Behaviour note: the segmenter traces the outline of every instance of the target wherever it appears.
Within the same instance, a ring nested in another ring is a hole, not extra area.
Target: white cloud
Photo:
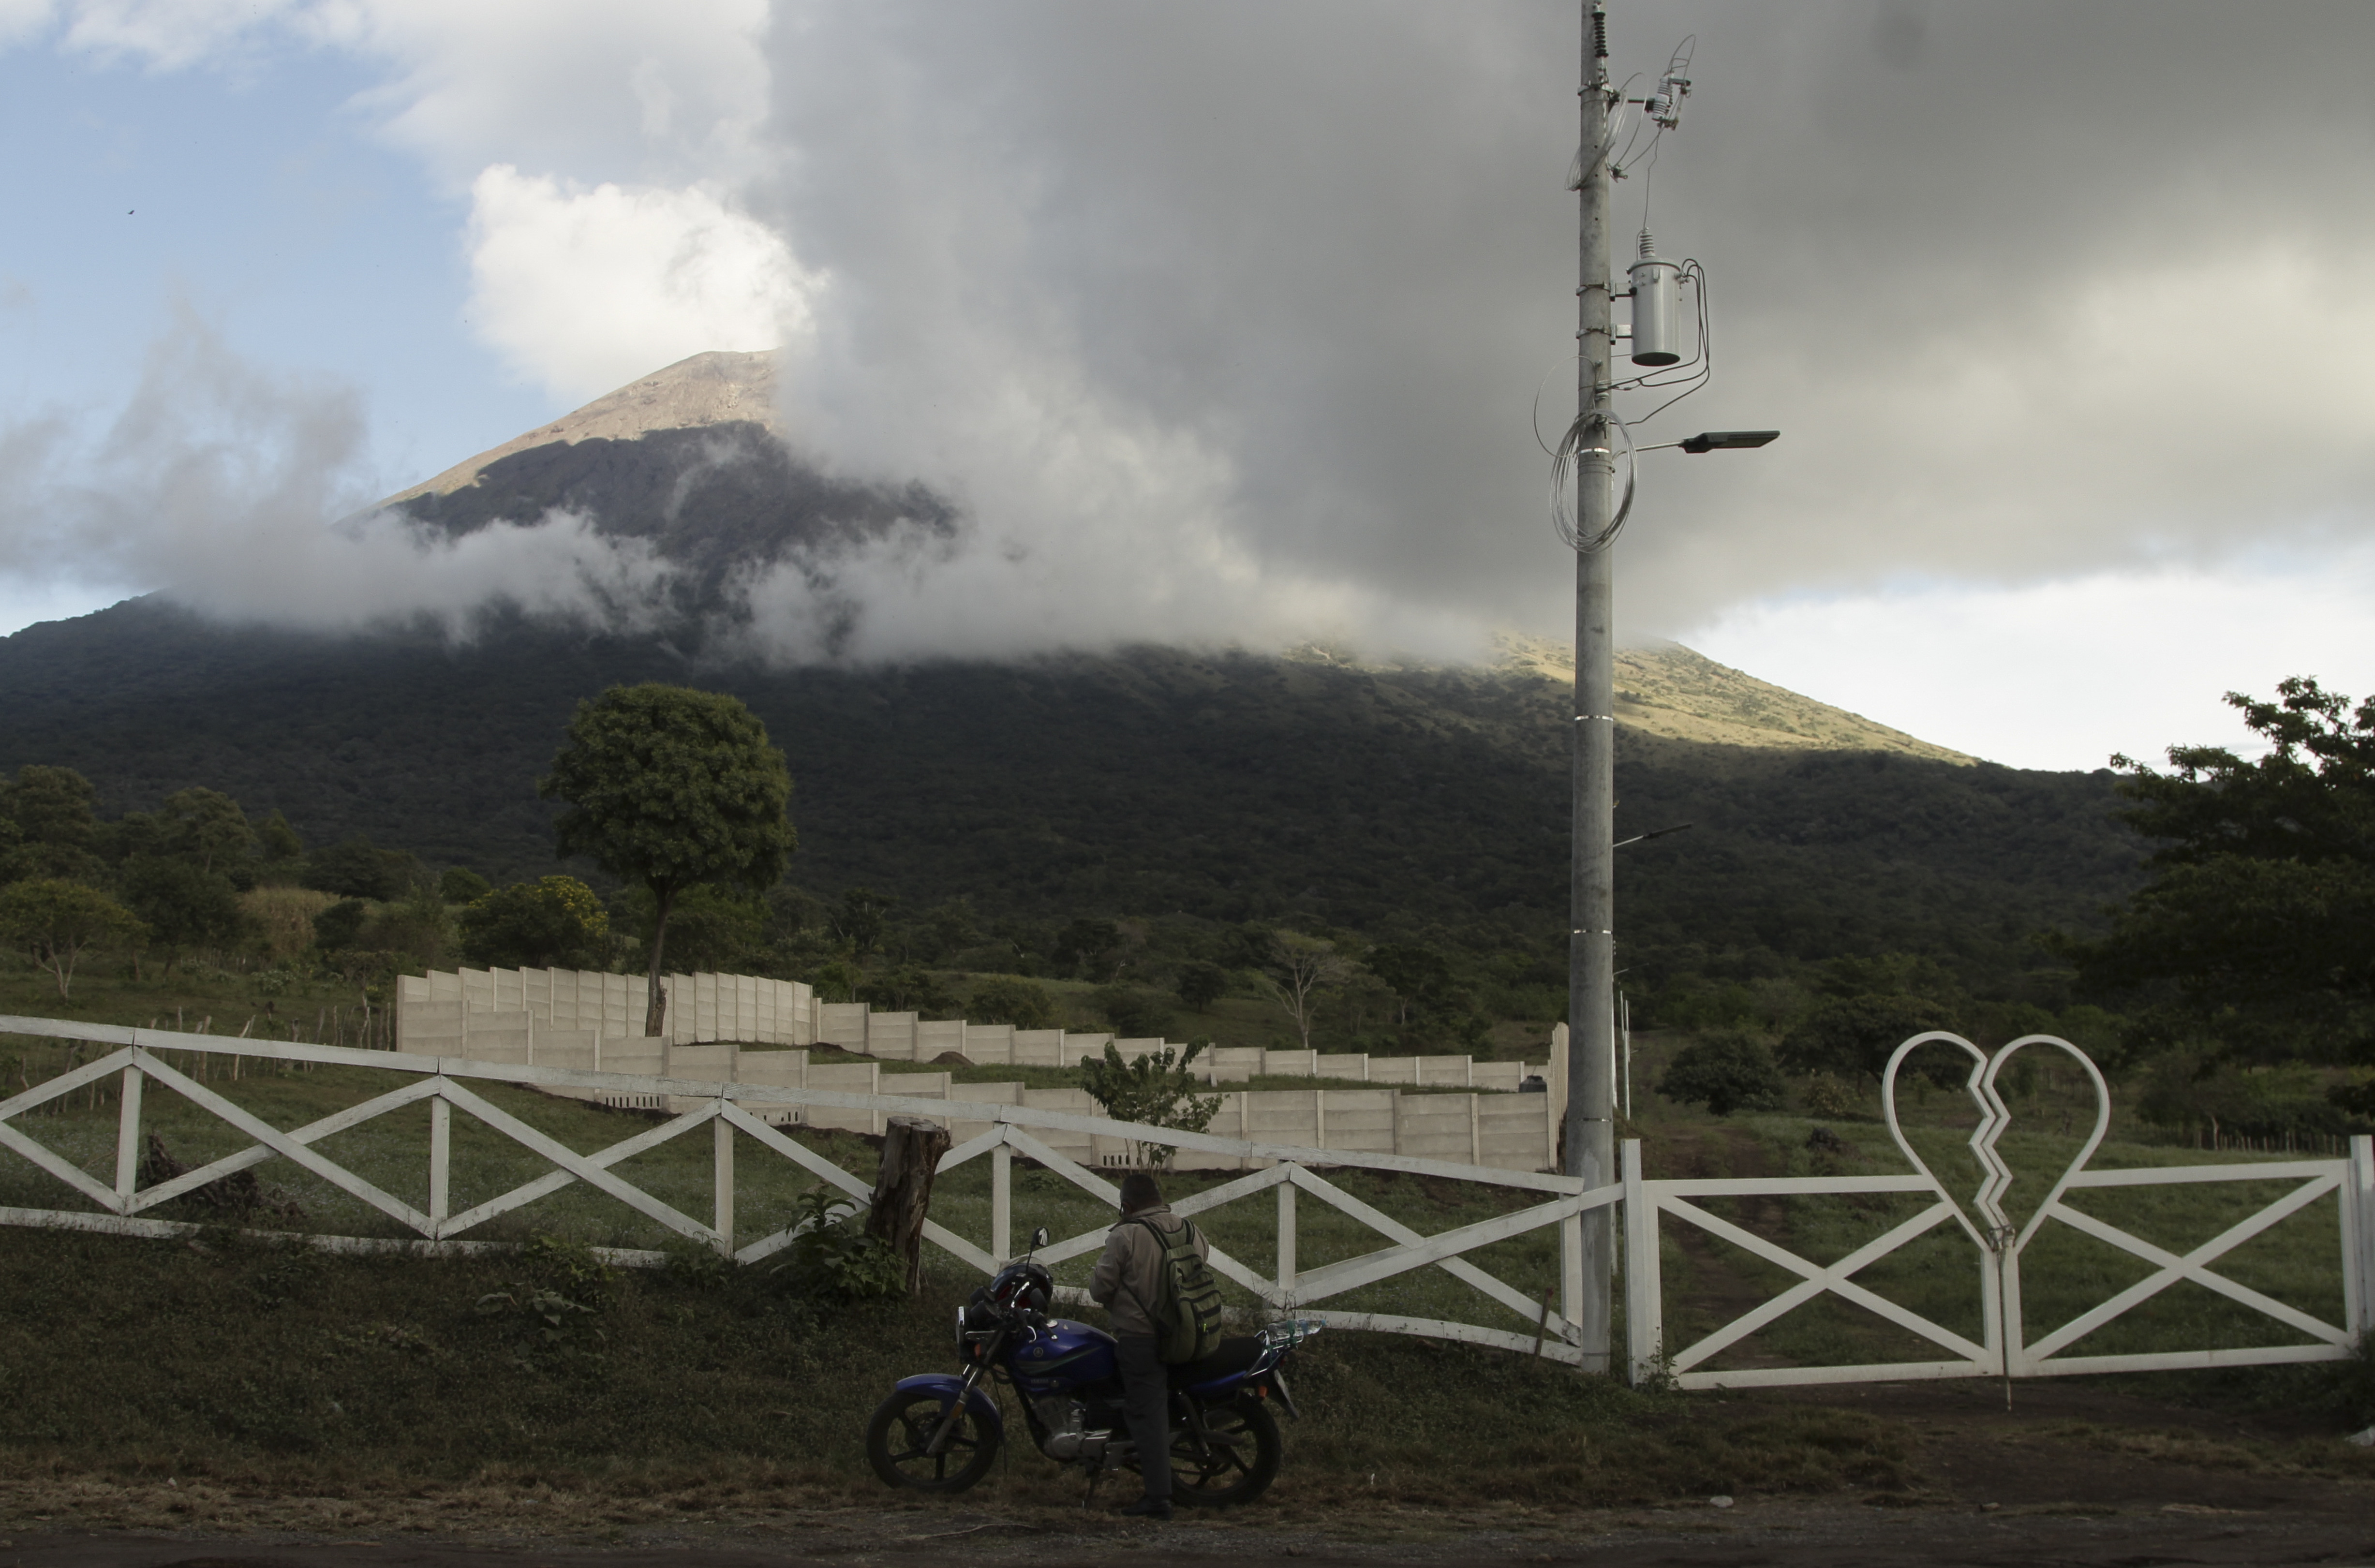
[[[1730,608],[1684,637],[1711,657],[1952,748],[2021,768],[2100,768],[2114,751],[2157,762],[2168,745],[2207,743],[2247,748],[2251,738],[2221,695],[2238,690],[2266,697],[2286,676],[2310,675],[2355,697],[2369,696],[2375,662],[2375,544],[2357,544],[2318,558],[2267,552],[2215,569],[2192,566],[2093,573],[2030,585],[1991,587],[1943,582],[1866,594],[1766,599]]]
[[[768,348],[808,325],[808,280],[778,235],[704,189],[626,188],[608,183],[581,190],[497,164],[474,183],[470,235],[473,325],[519,372],[538,379],[558,397],[581,401],[696,352]]]
[[[54,11],[51,0],[0,0],[0,48],[5,48],[18,41],[41,31],[49,23]]]
[[[458,189],[491,162],[509,162],[582,180],[630,178],[669,184],[733,175],[750,158],[752,132],[764,113],[769,73],[760,47],[768,25],[768,0],[0,0],[0,43],[63,15],[62,48],[107,59],[132,59],[159,71],[249,65],[278,52],[327,48],[386,65],[392,78],[360,104],[386,135],[424,156],[439,178]]]
[[[557,513],[530,527],[492,527],[455,541],[431,540],[384,514],[329,524],[368,504],[380,484],[362,466],[362,400],[350,384],[272,371],[241,360],[204,324],[186,312],[151,352],[141,383],[102,436],[85,442],[74,421],[56,417],[0,429],[0,603],[41,607],[43,585],[77,579],[89,591],[161,589],[176,601],[219,617],[335,630],[428,616],[466,635],[477,608],[495,601],[629,629],[648,623],[668,577],[640,542],[601,538],[579,517]]]

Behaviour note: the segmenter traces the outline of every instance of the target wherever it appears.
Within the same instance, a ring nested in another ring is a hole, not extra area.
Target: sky
[[[228,618],[359,624],[517,597],[565,613],[658,568],[564,518],[436,548],[358,514],[379,498],[689,353],[781,346],[789,439],[830,471],[932,484],[964,511],[958,540],[834,562],[833,599],[865,606],[849,657],[1004,656],[1132,640],[1340,644],[1373,656],[1477,657],[1495,632],[1570,629],[1570,560],[1550,529],[1538,424],[1554,436],[1572,408],[1577,6],[1542,0],[914,4],[894,0],[0,0],[0,631],[156,589]],[[1762,452],[1647,454],[1616,564],[1620,636],[1666,639],[1933,741],[2019,766],[2073,768],[2241,734],[2219,696],[2308,673],[2357,696],[2375,685],[2375,8],[2354,5],[2045,4],[1614,0],[1613,62],[1637,96],[1688,36],[1695,88],[1680,124],[1615,186],[1619,255],[1641,228],[1707,273],[1716,371],[1706,391],[1639,425],[1643,443],[1727,427],[1782,430]],[[814,657],[822,604],[791,573],[752,584],[755,634],[779,658]]]

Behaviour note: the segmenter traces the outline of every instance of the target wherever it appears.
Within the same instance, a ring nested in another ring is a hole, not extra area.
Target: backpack
[[[1191,1221],[1183,1220],[1176,1231],[1165,1232],[1150,1220],[1140,1220],[1163,1249],[1157,1301],[1140,1303],[1156,1331],[1158,1359],[1165,1364],[1183,1364],[1199,1361],[1216,1352],[1221,1341],[1222,1291],[1205,1259],[1196,1251],[1197,1232]]]

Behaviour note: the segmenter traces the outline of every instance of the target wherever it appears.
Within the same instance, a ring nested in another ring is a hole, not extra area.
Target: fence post
[[[734,1255],[735,1205],[735,1151],[733,1125],[721,1115],[713,1118],[714,1155],[714,1225],[717,1234],[716,1249],[729,1260]],[[715,1102],[721,1111],[727,1102],[721,1099]]]
[[[145,1076],[136,1066],[128,1066],[124,1069],[122,1080],[114,1190],[120,1212],[130,1213],[129,1202],[136,1187],[140,1149],[141,1096]]]
[[[1277,1283],[1282,1309],[1292,1310],[1297,1285],[1297,1209],[1296,1188],[1293,1178],[1299,1167],[1289,1165],[1277,1187]]]
[[[1646,1191],[1640,1139],[1624,1139],[1622,1152],[1625,1238],[1625,1273],[1627,1348],[1631,1380],[1637,1386],[1655,1375],[1662,1349],[1662,1294],[1657,1213]]]
[[[444,1224],[450,1215],[450,1180],[451,1102],[441,1093],[431,1098],[430,1160],[430,1212],[433,1239],[442,1239]],[[442,1074],[439,1082],[442,1091],[443,1081]]]
[[[1001,1140],[991,1149],[992,1181],[991,1251],[997,1263],[1001,1267],[1011,1259],[1011,1146]]]
[[[2375,1135],[2354,1135],[2349,1141],[2349,1161],[2345,1179],[2344,1202],[2346,1310],[2351,1328],[2362,1335],[2375,1334]]]

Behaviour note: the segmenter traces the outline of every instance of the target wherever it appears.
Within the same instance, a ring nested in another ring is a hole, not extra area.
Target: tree
[[[1030,980],[1010,976],[997,976],[976,983],[967,1002],[967,1017],[987,1023],[1003,1023],[1021,1030],[1040,1030],[1053,1026],[1057,1014],[1055,999],[1046,987]]]
[[[1896,1047],[1915,1034],[1947,1027],[1947,1014],[1940,1005],[1925,997],[1895,994],[1870,994],[1825,999],[1784,1034],[1779,1048],[1779,1059],[1791,1072],[1880,1076]]]
[[[125,864],[119,887],[131,912],[148,926],[151,939],[166,949],[165,973],[169,974],[173,961],[187,948],[224,948],[236,940],[245,921],[236,890],[228,878],[185,860],[142,856]]]
[[[934,975],[920,965],[904,962],[867,977],[855,987],[855,998],[893,1011],[913,1011],[929,1017],[962,1016],[955,1001]]]
[[[888,928],[889,913],[897,905],[897,898],[863,887],[845,889],[832,924],[838,937],[855,957],[862,958],[880,951]]]
[[[969,898],[960,896],[943,901],[924,913],[920,923],[922,935],[931,949],[928,958],[943,961],[974,940],[977,935],[976,916]]]
[[[1655,1086],[1660,1094],[1684,1103],[1704,1103],[1714,1115],[1726,1116],[1734,1109],[1772,1110],[1784,1104],[1787,1085],[1765,1040],[1745,1030],[1710,1031],[1677,1052]]]
[[[193,785],[166,797],[160,814],[169,849],[194,861],[209,873],[246,855],[256,843],[256,834],[241,808],[230,796],[211,789]]]
[[[1199,1095],[1189,1067],[1208,1042],[1199,1038],[1181,1049],[1165,1046],[1127,1062],[1109,1040],[1101,1058],[1083,1059],[1080,1067],[1081,1087],[1113,1120],[1199,1133],[1209,1125],[1220,1103],[1219,1094]],[[1152,1168],[1165,1163],[1171,1152],[1170,1145],[1142,1142],[1134,1144],[1140,1163]]]
[[[1270,935],[1268,965],[1258,977],[1260,984],[1296,1027],[1302,1048],[1309,1050],[1313,1016],[1320,992],[1348,977],[1351,965],[1335,950],[1333,943],[1293,931],[1280,931]]]
[[[566,876],[550,876],[488,891],[466,906],[455,919],[464,954],[487,967],[595,968],[604,961],[609,939],[609,916],[598,896],[581,880]]]
[[[1103,973],[1108,980],[1118,973],[1117,965],[1110,975],[1105,973],[1107,965],[1118,956],[1124,940],[1116,921],[1075,917],[1055,936],[1049,956],[1077,977],[1094,978]]]
[[[1215,1003],[1225,994],[1229,981],[1228,973],[1218,964],[1206,961],[1193,961],[1180,968],[1175,989],[1182,1005],[1196,1013],[1209,1013]]]
[[[258,842],[264,856],[270,862],[284,864],[300,860],[304,855],[303,843],[280,809],[276,808],[257,830]]]
[[[354,835],[332,846],[317,852],[308,859],[301,880],[305,887],[349,898],[386,902],[398,898],[405,890],[413,858],[406,852],[380,850],[362,835]]]
[[[94,808],[96,791],[89,780],[73,769],[28,764],[20,767],[15,782],[0,785],[0,810],[18,830],[6,870],[7,876],[40,878],[92,878],[103,874],[103,867],[91,848],[100,831]]]
[[[494,890],[488,878],[466,867],[453,867],[441,873],[438,883],[439,896],[449,904],[468,904]]]
[[[2339,1061],[2375,1055],[2375,948],[2365,937],[2375,914],[2375,699],[2357,704],[2308,678],[2284,680],[2274,702],[2229,692],[2226,700],[2270,749],[2254,761],[2218,747],[2170,747],[2167,773],[2121,755],[2122,820],[2161,844],[2148,861],[2158,875],[2117,909],[2104,938],[2060,942],[2090,991],[2134,999],[2141,1012],[2126,1041],[2132,1048],[2201,1047],[2219,1055],[2272,1062],[2296,1056]]]
[[[0,937],[24,949],[39,968],[53,975],[61,999],[69,999],[71,980],[80,954],[91,947],[134,943],[145,936],[145,928],[132,914],[93,888],[61,878],[34,878],[0,890]]]
[[[586,855],[610,875],[642,883],[656,904],[648,957],[647,1037],[660,1034],[667,998],[660,981],[668,918],[686,890],[707,882],[738,885],[761,894],[781,878],[798,841],[786,812],[792,786],[784,754],[769,743],[764,725],[739,701],[723,694],[648,683],[610,689],[598,699],[580,703],[569,727],[569,739],[538,785],[538,795],[568,803],[554,827],[560,855]]]
[[[1379,947],[1371,953],[1366,965],[1395,995],[1400,1005],[1400,1025],[1408,1027],[1413,1005],[1423,1007],[1440,997],[1451,985],[1452,976],[1444,956],[1431,949],[1414,946],[1392,945]]]

